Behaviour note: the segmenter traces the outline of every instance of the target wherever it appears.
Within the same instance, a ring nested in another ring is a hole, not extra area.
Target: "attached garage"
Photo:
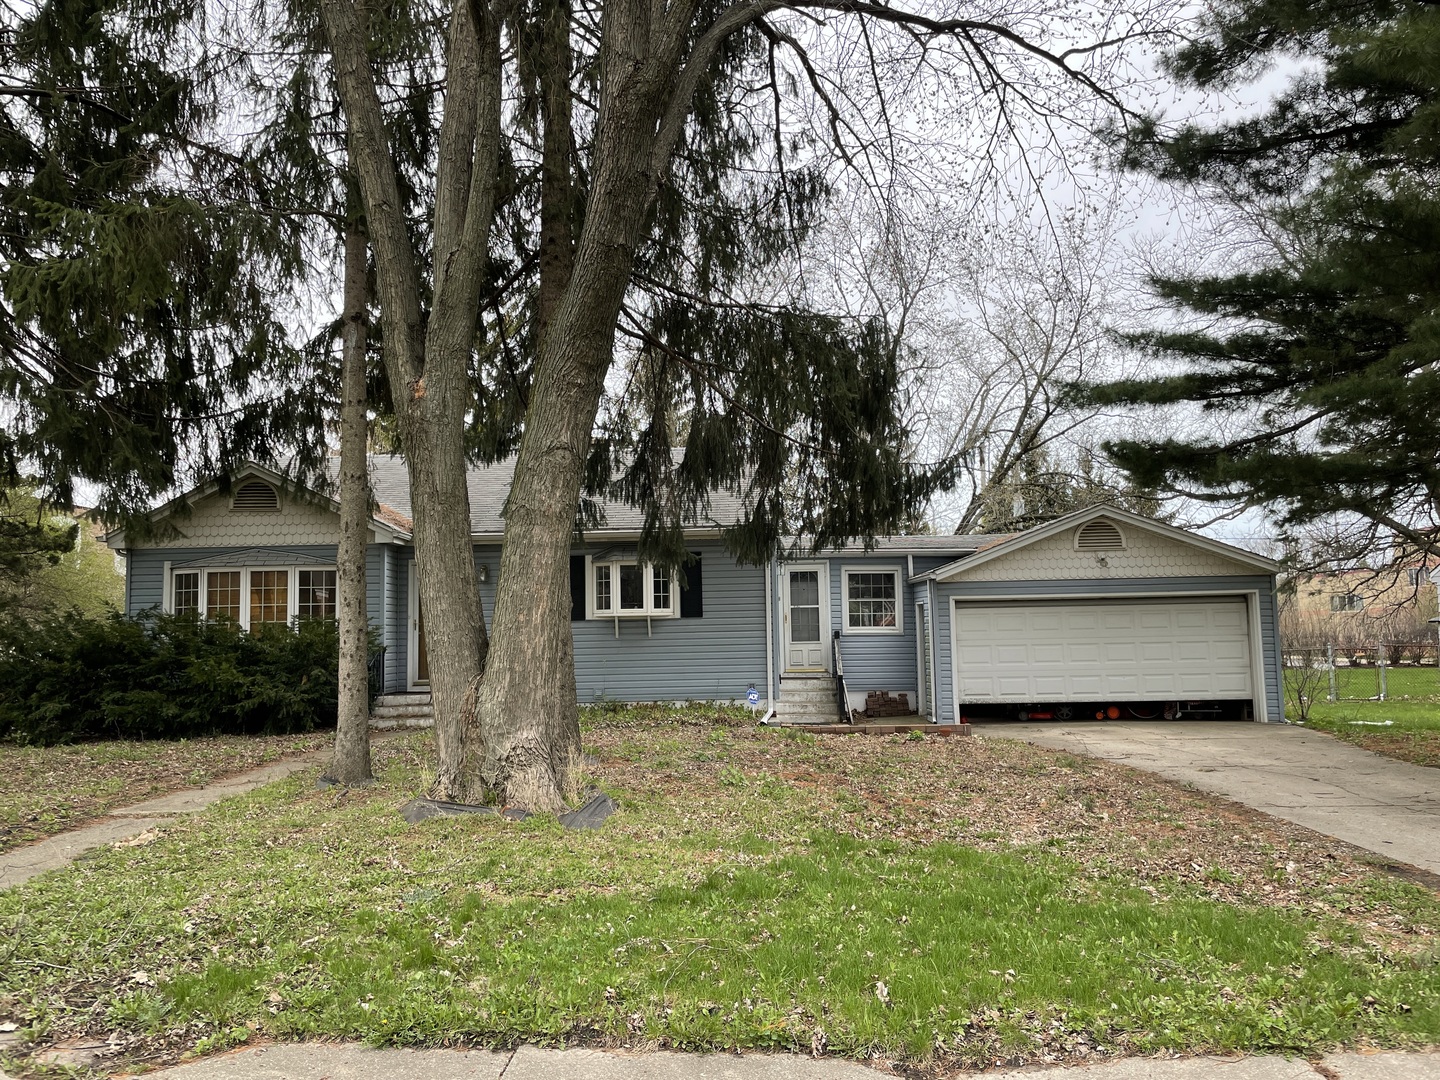
[[[962,701],[978,703],[1051,703],[1253,699],[1254,679],[1250,621],[1245,597],[1204,598],[1018,601],[998,604],[955,601],[955,651],[958,688]]]
[[[1121,714],[1139,716],[1204,713],[1277,721],[1283,716],[1275,594],[1275,564],[1261,556],[1109,507],[1095,507],[990,545],[922,576],[938,614],[935,639],[938,702],[944,720],[1056,707],[1056,716],[1068,715],[1073,705],[1122,706]]]

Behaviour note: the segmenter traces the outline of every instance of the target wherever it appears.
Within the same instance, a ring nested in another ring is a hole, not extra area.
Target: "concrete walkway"
[[[601,1052],[581,1049],[549,1050],[526,1046],[513,1052],[373,1049],[338,1044],[291,1044],[244,1050],[148,1074],[158,1080],[409,1080],[420,1076],[431,1080],[769,1080],[874,1080],[894,1074],[849,1061],[789,1055],[758,1055]],[[1277,1057],[1157,1059],[1136,1058],[1073,1068],[1057,1067],[983,1073],[987,1080],[1062,1080],[1399,1080],[1433,1080],[1440,1075],[1440,1054],[1389,1054],[1333,1054],[1316,1063]]]
[[[1376,853],[1386,859],[1440,874],[1440,770],[1389,759],[1300,726],[1231,722],[1071,722],[1042,723],[975,723],[974,732],[982,737],[1011,738],[1117,762],[1181,781]]]
[[[222,799],[246,792],[324,760],[329,751],[315,751],[222,779],[200,788],[181,791],[110,811],[104,820],[87,827],[66,832],[24,847],[0,854],[0,889],[9,888],[47,871],[66,866],[88,850],[133,839],[173,817],[196,812]]]

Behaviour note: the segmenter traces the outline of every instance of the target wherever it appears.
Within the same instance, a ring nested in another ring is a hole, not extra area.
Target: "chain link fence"
[[[1322,647],[1287,649],[1284,655],[1286,695],[1304,714],[1311,702],[1410,699],[1440,697],[1440,666],[1437,662],[1437,644],[1378,645],[1361,647],[1332,645]]]

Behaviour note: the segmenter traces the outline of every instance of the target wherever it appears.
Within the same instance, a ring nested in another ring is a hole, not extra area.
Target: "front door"
[[[423,691],[429,689],[428,653],[424,632],[423,615],[420,604],[418,576],[415,564],[412,560],[409,564],[408,585],[409,604],[408,677],[408,690]]]
[[[784,599],[785,667],[787,671],[828,671],[829,661],[827,636],[824,631],[828,625],[828,571],[825,564],[790,564],[784,570]]]

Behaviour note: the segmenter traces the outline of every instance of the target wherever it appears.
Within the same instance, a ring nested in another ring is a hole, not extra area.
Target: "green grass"
[[[226,736],[179,740],[132,741],[112,740],[43,747],[0,742],[0,852],[79,826],[117,807],[187,787],[200,786],[216,778],[242,772],[282,758],[328,745],[333,735],[320,733],[274,737]]]
[[[515,823],[475,816],[406,826],[395,809],[418,785],[429,749],[424,737],[397,740],[378,755],[382,787],[366,792],[317,792],[300,776],[218,805],[147,846],[104,853],[0,895],[0,1011],[43,1041],[81,1030],[111,1033],[135,1055],[272,1038],[340,1037],[386,1044],[585,1042],[798,1050],[974,1064],[1100,1047],[1106,1052],[1304,1049],[1358,1041],[1399,1045],[1440,1041],[1436,896],[1323,854],[1205,800],[1113,766],[990,741],[802,737],[682,723],[636,724],[619,714],[586,733],[621,811],[597,832],[566,833],[552,818]]]
[[[1310,691],[1318,696],[1309,707],[1307,725],[1370,750],[1416,764],[1440,768],[1440,674],[1434,667],[1394,667],[1387,669],[1387,699],[1382,701],[1370,699],[1378,693],[1378,674],[1375,668],[1337,668],[1336,701],[1329,701],[1327,679],[1311,680]],[[1296,704],[1297,672],[1287,671],[1287,715],[1298,719],[1299,711]]]

